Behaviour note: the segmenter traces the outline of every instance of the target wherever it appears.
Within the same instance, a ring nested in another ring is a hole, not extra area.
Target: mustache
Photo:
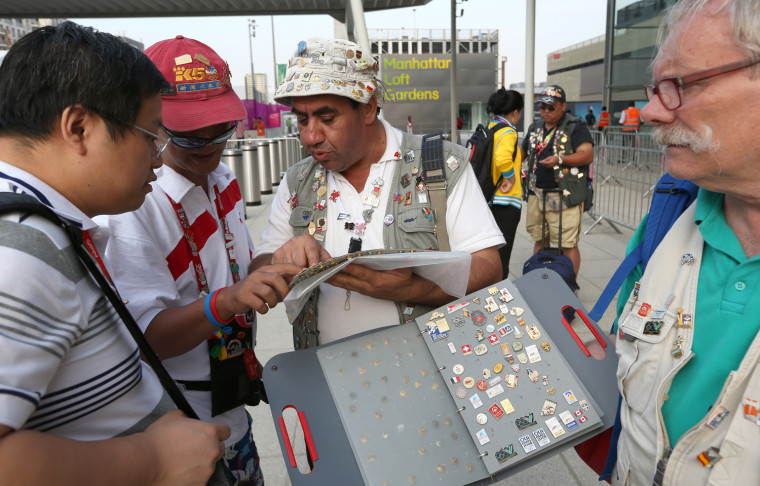
[[[652,130],[651,135],[654,142],[661,145],[665,145],[682,146],[690,148],[694,153],[713,153],[718,151],[720,143],[713,140],[713,131],[711,127],[705,124],[701,128],[700,132],[694,131],[687,128],[682,125],[666,126],[657,126]]]

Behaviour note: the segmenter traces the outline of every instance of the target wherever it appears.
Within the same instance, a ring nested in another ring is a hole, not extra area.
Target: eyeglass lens
[[[665,108],[670,109],[674,109],[680,105],[680,93],[678,87],[673,79],[665,79],[654,85],[648,85],[645,90],[648,100],[651,100],[654,96],[656,94]]]
[[[216,137],[211,139],[190,137],[177,137],[167,130],[167,132],[170,136],[170,140],[181,148],[192,149],[202,148],[212,143],[215,144],[220,144],[226,142],[235,133],[236,125],[235,125]]]
[[[544,111],[544,110],[546,111],[553,112],[555,109],[555,107],[551,105],[542,104],[539,106],[539,110]]]

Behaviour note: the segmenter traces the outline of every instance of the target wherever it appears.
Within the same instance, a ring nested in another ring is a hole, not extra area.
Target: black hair
[[[629,107],[635,107],[635,102],[633,101],[629,101],[627,105]]]
[[[602,106],[602,111],[606,111],[607,109],[607,107],[606,106]]]
[[[487,112],[496,115],[504,116],[516,110],[522,110],[524,106],[524,101],[521,94],[514,90],[507,90],[502,87],[490,96],[486,105]]]
[[[0,100],[0,135],[14,135],[33,141],[46,139],[51,133],[56,121],[67,107],[80,104],[87,110],[103,118],[113,139],[124,135],[127,125],[135,121],[142,107],[142,100],[170,86],[157,68],[146,55],[112,35],[67,21],[55,26],[48,26],[36,29],[23,37],[12,46],[0,66],[0,85],[2,89]]]

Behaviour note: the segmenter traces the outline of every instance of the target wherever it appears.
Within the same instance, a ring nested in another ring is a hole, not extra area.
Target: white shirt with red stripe
[[[220,164],[208,177],[208,193],[165,165],[156,171],[158,179],[141,207],[134,212],[108,217],[110,236],[106,251],[112,276],[122,297],[141,328],[145,330],[156,315],[163,310],[189,304],[200,298],[197,277],[191,263],[191,253],[179,219],[167,196],[182,206],[190,224],[209,286],[211,291],[233,284],[225,243],[223,227],[216,211],[214,184],[219,189],[230,230],[234,237],[234,246],[241,279],[247,275],[253,249],[253,244],[245,224],[244,204],[237,181],[227,166]],[[208,348],[205,340],[184,355],[163,360],[164,365],[174,379],[194,381],[211,379]],[[248,427],[243,406],[212,418],[212,420],[227,423],[232,429],[232,435],[225,444],[231,445],[240,439]],[[202,420],[211,420],[211,396],[209,392],[186,391],[185,395]]]

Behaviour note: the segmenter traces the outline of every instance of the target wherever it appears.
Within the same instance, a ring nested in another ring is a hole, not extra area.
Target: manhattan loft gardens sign
[[[450,79],[451,59],[450,54],[385,54],[380,57],[381,77],[388,90],[388,100],[383,109],[385,118],[394,126],[402,127],[406,125],[407,117],[412,115],[416,133],[421,130],[426,132],[438,129],[450,129],[449,124],[451,89]],[[459,54],[457,58],[457,100],[459,104],[485,103],[490,95],[496,90],[497,57],[495,53]]]

